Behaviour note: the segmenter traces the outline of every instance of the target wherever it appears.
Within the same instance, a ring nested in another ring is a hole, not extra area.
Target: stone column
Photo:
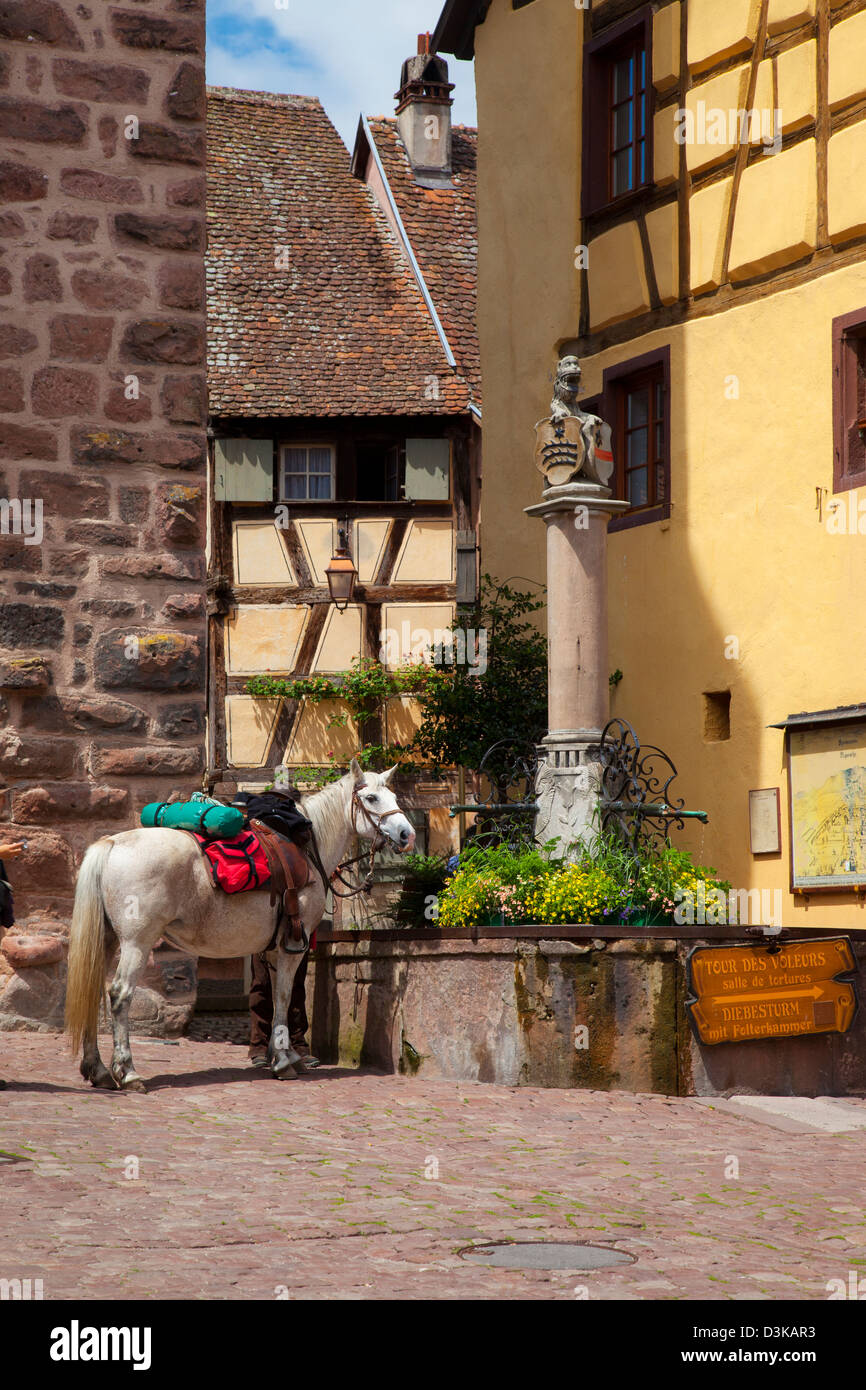
[[[524,510],[529,515],[542,517],[547,527],[548,647],[549,694],[548,699],[549,732],[542,743],[537,789],[540,803],[535,835],[540,843],[558,837],[561,851],[591,833],[599,780],[598,744],[609,715],[609,680],[607,638],[606,534],[609,518],[627,509],[628,503],[612,499],[611,489],[583,478],[563,485],[548,487],[541,502]]]

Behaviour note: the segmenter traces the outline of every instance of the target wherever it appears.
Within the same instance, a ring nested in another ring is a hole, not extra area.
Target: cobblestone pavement
[[[0,1095],[0,1148],[26,1161],[0,1163],[0,1277],[42,1278],[45,1299],[270,1299],[282,1287],[291,1298],[368,1299],[827,1299],[827,1281],[866,1273],[863,1170],[866,1133],[784,1133],[761,1122],[685,1099],[423,1080],[326,1068],[283,1084],[247,1067],[238,1049],[226,1043],[133,1041],[136,1063],[153,1088],[145,1095],[96,1092],[83,1085],[61,1039],[53,1035],[2,1034],[0,1073],[10,1084]],[[493,1269],[461,1261],[461,1247],[499,1240],[544,1239],[611,1245],[636,1257],[630,1266],[584,1274]]]

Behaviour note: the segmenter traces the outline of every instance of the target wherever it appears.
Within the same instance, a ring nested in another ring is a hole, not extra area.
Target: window
[[[387,442],[357,442],[356,447],[356,500],[366,502],[393,502],[402,500],[403,469],[401,465],[401,452],[398,447]]]
[[[833,489],[835,493],[866,485],[866,308],[833,319],[834,463]]]
[[[585,44],[584,121],[584,214],[592,213],[650,183],[652,178],[651,164],[652,88],[649,79],[651,16],[648,9]]]
[[[334,500],[334,449],[328,445],[288,445],[281,450],[282,470],[281,498],[285,500]]]
[[[605,370],[603,394],[597,412],[612,425],[615,466],[615,495],[628,501],[631,510],[610,522],[611,531],[667,517],[670,512],[670,449],[669,348],[664,348]]]

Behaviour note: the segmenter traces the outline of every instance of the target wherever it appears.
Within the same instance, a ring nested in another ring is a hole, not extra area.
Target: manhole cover
[[[507,1242],[469,1247],[459,1252],[461,1258],[469,1262],[502,1268],[553,1270],[586,1270],[616,1267],[634,1263],[635,1257],[620,1250],[580,1243],[534,1242]]]

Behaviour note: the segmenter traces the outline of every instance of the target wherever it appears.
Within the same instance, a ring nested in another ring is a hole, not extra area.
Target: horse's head
[[[412,825],[399,807],[395,796],[388,785],[396,770],[396,765],[384,773],[364,772],[354,758],[350,770],[354,780],[352,797],[353,803],[353,823],[358,834],[367,839],[381,838],[390,842],[399,853],[408,853],[414,847],[416,836]]]

